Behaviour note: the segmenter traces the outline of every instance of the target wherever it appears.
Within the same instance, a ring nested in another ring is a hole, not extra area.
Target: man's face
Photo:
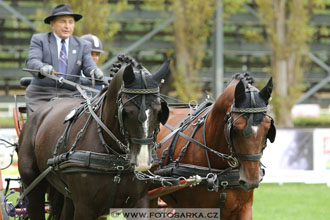
[[[50,25],[52,29],[61,39],[65,39],[71,36],[73,33],[75,25],[75,21],[73,16],[65,15],[63,16],[58,16],[53,19],[50,23]]]

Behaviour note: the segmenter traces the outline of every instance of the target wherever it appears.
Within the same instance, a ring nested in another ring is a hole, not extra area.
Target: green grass
[[[330,219],[330,211],[329,207],[330,201],[330,188],[323,184],[286,184],[282,185],[274,184],[261,184],[259,188],[254,191],[253,216],[253,220],[284,220],[282,219],[291,220],[326,220]]]
[[[259,188],[254,191],[253,214],[253,220],[326,220],[330,219],[330,211],[329,207],[330,201],[330,187],[328,187],[324,184],[308,184],[298,183],[282,184],[284,185],[263,183]],[[11,200],[14,202],[15,195]],[[121,220],[125,218],[115,218]],[[113,219],[112,217],[107,219]]]

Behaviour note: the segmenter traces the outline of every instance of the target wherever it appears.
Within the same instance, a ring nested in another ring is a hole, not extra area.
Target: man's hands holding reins
[[[95,79],[103,79],[104,75],[101,69],[97,68],[95,69],[93,69],[90,73],[90,74],[93,78],[94,75]]]
[[[49,65],[50,64],[46,64],[40,68],[40,73],[38,73],[38,79],[39,77],[41,79],[45,77],[44,74],[51,74],[49,75],[53,74],[54,70],[53,66]]]

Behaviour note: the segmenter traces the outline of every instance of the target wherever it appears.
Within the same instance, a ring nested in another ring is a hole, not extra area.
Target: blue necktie
[[[62,45],[60,53],[59,60],[58,69],[60,73],[62,73],[66,74],[67,72],[68,59],[65,45],[65,40],[62,39],[61,41]]]

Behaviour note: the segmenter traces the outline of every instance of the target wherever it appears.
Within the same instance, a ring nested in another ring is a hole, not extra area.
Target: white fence
[[[289,182],[317,183],[326,183],[330,188],[330,128],[320,129],[316,128],[314,129],[278,129],[275,142],[273,143],[268,143],[268,145],[264,152],[262,160],[266,167],[266,174],[264,178],[264,182],[286,183]]]
[[[11,102],[7,103],[1,102],[0,105],[0,117],[12,117],[13,115],[13,110],[15,107],[15,103]],[[17,106],[25,106],[25,103],[19,102],[21,103],[17,103]]]

